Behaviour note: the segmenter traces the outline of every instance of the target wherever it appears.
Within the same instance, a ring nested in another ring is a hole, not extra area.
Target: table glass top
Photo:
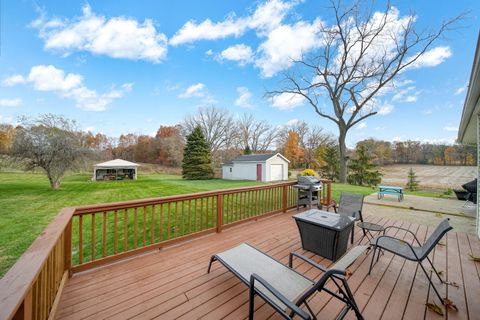
[[[296,219],[305,221],[313,223],[332,229],[341,230],[345,228],[351,224],[355,219],[355,218],[348,216],[329,212],[320,210],[313,209],[298,214],[293,216]]]

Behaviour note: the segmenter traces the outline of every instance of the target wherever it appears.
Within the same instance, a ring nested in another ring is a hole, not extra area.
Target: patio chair
[[[392,228],[396,229],[403,230],[413,235],[415,241],[418,245],[418,247],[400,239],[386,235],[382,235],[372,240],[371,243],[374,249],[370,266],[369,273],[370,274],[374,264],[376,249],[383,249],[394,254],[402,257],[408,260],[417,262],[420,266],[439,299],[443,304],[444,302],[422,263],[426,259],[430,264],[432,269],[442,283],[446,283],[441,278],[438,272],[435,268],[432,262],[428,257],[429,254],[447,232],[453,229],[449,223],[449,218],[446,218],[439,224],[422,246],[415,234],[411,231],[404,228],[393,226],[386,227],[385,230]],[[377,253],[377,263],[381,253]]]
[[[254,315],[254,299],[256,294],[262,298],[286,319],[291,319],[296,315],[303,319],[317,319],[306,300],[318,291],[324,291],[343,302],[345,306],[340,314],[342,318],[351,310],[355,312],[357,319],[363,319],[346,280],[346,268],[350,265],[366,250],[368,246],[358,246],[353,248],[336,263],[328,269],[295,252],[290,253],[289,260],[289,267],[285,265],[250,245],[244,243],[238,246],[221,253],[212,256],[208,268],[209,274],[213,262],[217,261],[221,263],[245,284],[249,287],[249,319],[252,320]],[[292,266],[294,257],[302,260],[323,272],[322,276],[316,281],[310,279],[294,270]],[[337,293],[324,286],[329,279],[339,288]],[[302,305],[306,306],[308,312],[302,309]]]
[[[364,221],[363,218],[362,212],[364,197],[363,195],[350,193],[342,192],[340,198],[339,204],[334,203],[333,207],[335,212],[341,214],[345,214],[354,217],[358,221],[357,226],[362,229],[363,235],[359,242],[360,243],[363,239],[365,237],[370,240],[374,238],[372,232],[384,232],[384,227],[380,225]],[[352,245],[354,241],[354,229],[352,229],[351,240]]]

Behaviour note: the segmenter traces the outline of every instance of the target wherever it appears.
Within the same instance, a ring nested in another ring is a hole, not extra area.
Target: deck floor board
[[[214,263],[210,275],[206,271],[211,255],[244,242],[249,243],[284,263],[288,263],[288,252],[297,251],[327,267],[333,262],[302,249],[297,227],[292,217],[295,211],[285,213],[250,222],[228,229],[219,234],[214,234],[76,275],[67,281],[56,315],[56,319],[246,319],[248,315],[248,291],[245,285],[218,263]],[[443,318],[426,309],[426,301],[438,303],[423,273],[417,264],[386,253],[382,254],[371,275],[367,275],[372,257],[370,253],[360,256],[349,269],[351,273],[348,281],[360,308],[366,319],[438,319]],[[480,255],[480,241],[474,236],[452,232],[443,240],[444,246],[437,246],[431,257],[448,281],[455,281],[460,287],[445,286],[434,280],[441,293],[446,295],[460,307],[458,312],[449,311],[444,318],[459,319],[473,319],[480,314],[480,266],[470,258],[469,254]],[[309,304],[319,319],[334,319],[344,306],[322,291],[310,299]],[[385,225],[396,225],[411,229],[423,241],[433,229],[405,222],[370,216],[365,220]],[[270,306],[257,297],[255,301],[255,319],[281,319]],[[312,279],[318,279],[322,273],[303,261],[295,260],[294,268]],[[389,234],[411,241],[412,237],[406,232],[390,230]],[[360,230],[355,228],[356,243],[361,237]],[[355,319],[354,314],[350,312],[347,319]]]

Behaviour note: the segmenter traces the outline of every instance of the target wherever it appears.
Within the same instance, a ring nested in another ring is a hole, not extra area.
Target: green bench
[[[400,187],[389,186],[380,185],[378,186],[379,190],[377,193],[378,197],[378,199],[382,199],[383,198],[385,194],[397,196],[399,202],[403,200],[404,196],[403,189],[404,188]]]

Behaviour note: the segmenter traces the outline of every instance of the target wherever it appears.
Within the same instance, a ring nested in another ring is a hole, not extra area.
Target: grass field
[[[253,181],[231,181],[218,179],[206,181],[186,181],[175,175],[157,174],[141,175],[137,181],[90,182],[90,175],[84,174],[71,175],[65,178],[59,191],[50,189],[47,179],[43,174],[1,172],[0,177],[0,276],[4,274],[40,233],[62,207],[79,205],[101,203],[182,194],[212,190],[257,185],[261,183]],[[354,186],[343,184],[333,184],[333,195],[337,200],[342,191],[351,192],[367,195],[375,191],[371,188]],[[416,192],[417,195],[432,196],[441,196],[441,194],[429,192]]]

